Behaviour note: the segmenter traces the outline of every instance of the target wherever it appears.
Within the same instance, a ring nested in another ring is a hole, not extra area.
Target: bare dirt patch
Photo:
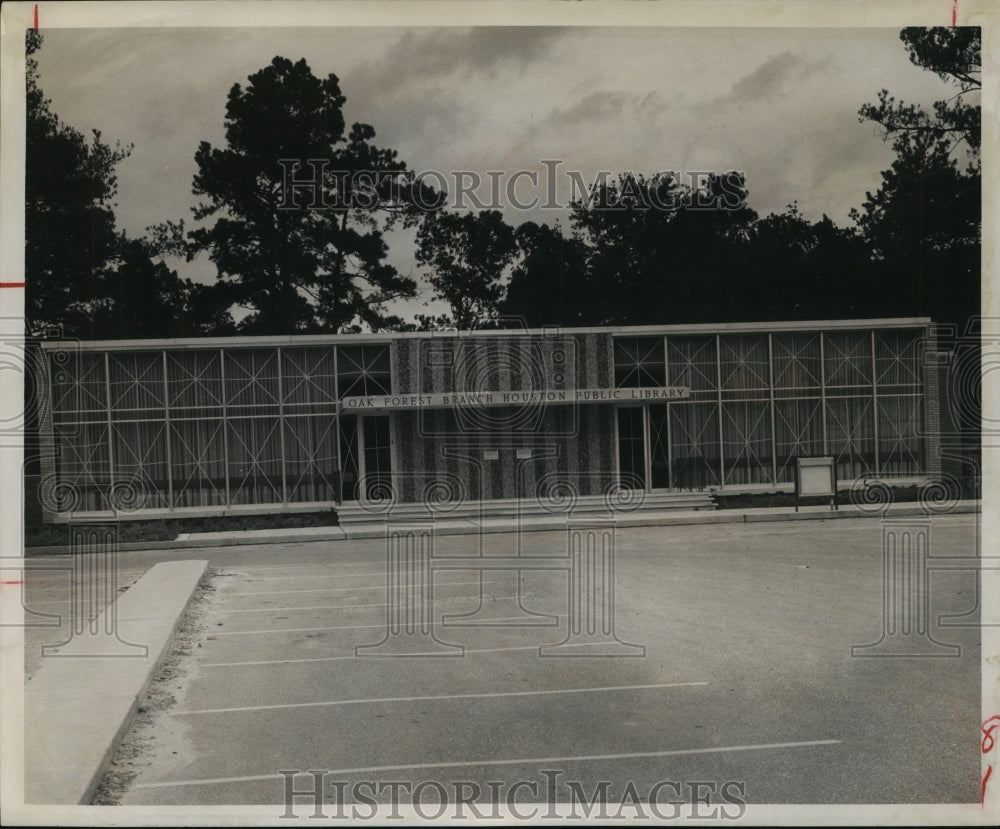
[[[152,766],[168,765],[189,758],[192,750],[185,732],[187,727],[168,714],[173,707],[183,702],[187,688],[197,669],[197,654],[207,632],[206,613],[222,575],[213,572],[197,587],[171,642],[170,653],[156,673],[144,698],[140,701],[133,723],[121,743],[92,800],[92,805],[119,805],[139,772]]]

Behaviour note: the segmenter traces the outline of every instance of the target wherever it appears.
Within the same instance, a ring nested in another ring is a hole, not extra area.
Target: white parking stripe
[[[368,561],[345,563],[330,563],[322,562],[311,564],[302,564],[298,565],[284,564],[252,566],[232,565],[226,565],[239,572],[248,571],[271,570],[283,570],[317,568],[352,567],[370,566],[374,562]]]
[[[326,770],[327,775],[341,775],[395,771],[449,768],[469,768],[550,763],[608,761],[736,752],[827,746],[842,744],[840,740],[817,740],[809,741],[730,746],[614,754],[522,758],[502,760],[472,760],[432,763],[403,764]],[[225,784],[230,783],[257,782],[267,780],[285,780],[284,776],[277,774],[265,774],[235,777],[172,781],[135,784],[135,789]]]
[[[380,570],[360,573],[342,574],[332,574],[289,576],[265,576],[255,577],[246,581],[251,582],[279,580],[305,580],[328,579],[350,579],[377,576],[385,577],[386,572],[385,568]],[[240,573],[227,573],[222,575],[228,577],[241,575]]]
[[[380,624],[366,625],[351,625],[320,627],[314,627],[287,629],[282,628],[246,631],[216,631],[211,635],[215,636],[258,635],[262,634],[291,633],[317,631],[359,629],[376,628],[384,628],[386,623],[384,621]]]
[[[301,703],[292,703],[224,708],[191,710],[169,712],[174,716],[181,716],[315,707],[325,707],[345,705],[468,699],[537,696],[569,694],[615,692],[634,690],[645,690],[708,685],[708,682],[685,682],[679,683],[615,686],[525,691],[400,697],[378,698],[364,698]]]
[[[211,635],[216,636],[256,635],[263,634],[288,633],[335,630],[385,628],[385,621],[380,624],[368,625],[354,625],[332,626],[314,627],[287,629],[283,628],[273,628],[244,631],[216,631]],[[494,622],[515,621],[524,617],[498,617],[480,621],[483,625]],[[565,614],[551,614],[564,619]]]
[[[227,593],[221,594],[227,598],[250,596],[277,595],[301,593],[322,592],[348,592],[364,590],[386,590],[386,584],[380,584],[378,585],[345,587],[341,588],[306,588],[295,590],[265,591],[253,591],[233,593]]]
[[[350,659],[373,658],[378,659],[378,657],[359,657],[355,655],[342,655],[340,656],[303,658],[280,660],[245,661],[224,663],[220,662],[210,663],[200,663],[198,667],[232,667],[255,666],[317,662],[337,661]],[[466,648],[461,654],[530,650],[536,651],[546,645],[532,645],[528,646],[513,646],[490,648]],[[356,626],[370,628],[384,628],[384,625]],[[385,661],[385,658],[378,661]]]
[[[270,612],[327,609],[334,610],[367,607],[385,607],[386,603],[371,603],[367,604],[309,606],[299,607],[257,608],[221,610],[209,610],[208,613],[215,614],[248,613],[259,612]],[[443,582],[434,587],[461,586],[476,585],[494,583],[476,580],[461,582]],[[252,593],[248,594],[231,594],[227,598],[237,598],[244,595],[259,595]],[[386,590],[385,585],[380,585],[379,589]],[[373,588],[350,588],[359,590]],[[286,591],[290,592],[310,592],[308,591]]]
[[[250,596],[273,595],[318,592],[347,592],[365,590],[386,590],[386,583],[376,585],[366,586],[357,586],[338,588],[306,588],[294,590],[270,591],[252,591],[221,594],[227,598]],[[479,581],[446,581],[433,583],[435,588],[453,585],[468,585],[480,583]],[[494,581],[481,581],[482,584],[496,583]]]
[[[385,607],[387,603],[369,603],[367,604],[345,605],[332,605],[285,607],[261,608],[223,610],[209,610],[208,613],[213,614],[224,614],[247,613],[301,611],[316,610],[340,610],[371,607]]]

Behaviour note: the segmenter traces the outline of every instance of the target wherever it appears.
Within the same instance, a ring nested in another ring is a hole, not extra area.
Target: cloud
[[[642,95],[619,91],[602,90],[593,92],[567,107],[553,109],[542,123],[546,129],[555,129],[578,126],[582,124],[609,123],[615,120],[628,116],[630,120],[653,117],[669,109],[669,104],[663,101],[660,93],[655,90]]]
[[[621,92],[597,91],[586,96],[568,108],[554,110],[548,118],[548,126],[553,127],[573,126],[583,122],[590,122],[616,118],[620,116],[629,96]]]
[[[453,149],[455,142],[468,136],[475,128],[478,122],[477,113],[456,100],[454,91],[435,86],[421,91],[420,96],[404,96],[385,102],[370,100],[362,102],[368,106],[351,107],[351,97],[345,110],[349,119],[372,124],[376,130],[376,145],[390,146],[400,152],[400,156],[411,166],[425,164],[440,151],[443,137],[447,136],[449,144]]]
[[[552,44],[566,34],[567,29],[546,27],[478,27],[463,29],[436,29],[429,31],[407,31],[385,57],[367,61],[352,72],[373,94],[394,95],[409,87],[452,77],[460,72],[464,75],[478,74],[493,77],[499,69],[532,63],[549,55]]]
[[[788,92],[790,87],[803,81],[825,67],[828,61],[810,62],[790,51],[785,51],[767,59],[753,71],[736,81],[726,95],[716,99],[715,103],[734,103],[751,102],[774,98]]]

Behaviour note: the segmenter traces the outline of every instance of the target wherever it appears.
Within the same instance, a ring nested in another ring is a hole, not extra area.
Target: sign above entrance
[[[666,402],[689,397],[690,389],[686,387],[649,387],[645,388],[615,388],[547,390],[487,391],[455,391],[418,394],[400,394],[344,397],[340,402],[341,411],[376,411],[463,407],[474,408],[547,404]]]

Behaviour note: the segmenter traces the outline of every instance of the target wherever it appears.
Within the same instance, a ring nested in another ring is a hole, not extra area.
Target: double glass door
[[[663,405],[624,406],[617,409],[617,428],[619,480],[623,487],[642,490],[665,489],[671,486],[669,462],[669,406]]]
[[[648,478],[645,427],[645,406],[617,408],[617,427],[619,478],[621,486],[629,489],[646,490]]]
[[[340,435],[341,501],[353,501],[385,498],[392,481],[391,440],[390,415],[349,415],[341,415]]]

